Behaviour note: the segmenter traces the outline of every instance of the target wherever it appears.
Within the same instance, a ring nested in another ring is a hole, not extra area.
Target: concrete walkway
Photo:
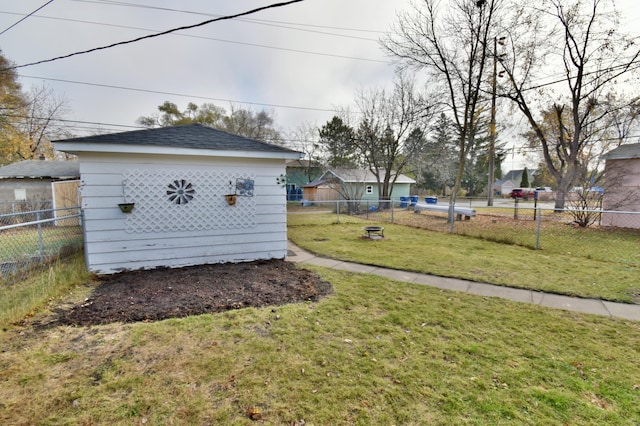
[[[305,263],[324,267],[353,272],[371,274],[389,278],[395,280],[414,283],[449,290],[490,297],[497,297],[514,301],[536,304],[545,307],[619,318],[636,321],[640,321],[640,305],[611,302],[597,299],[586,299],[494,285],[473,282],[459,279],[447,278],[424,274],[384,268],[320,257],[306,251],[289,241],[287,260],[296,263]]]

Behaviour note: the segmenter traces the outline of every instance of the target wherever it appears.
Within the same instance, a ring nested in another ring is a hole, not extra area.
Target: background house
[[[522,169],[512,170],[505,174],[502,179],[498,180],[494,183],[494,190],[497,196],[508,197],[511,191],[515,188],[520,188],[525,171],[526,170],[529,183],[531,187],[535,178],[538,173],[536,170]]]
[[[525,170],[526,170],[528,182],[532,185],[536,175],[537,175],[537,170],[521,169],[517,169],[515,170],[511,170],[503,176],[503,180],[507,180],[512,181],[515,185],[515,187],[520,187],[524,176]]]
[[[331,169],[326,171],[316,180],[308,184],[304,185],[304,199],[311,201],[324,201],[350,199],[351,200],[370,200],[375,201],[379,200],[379,193],[378,182],[375,176],[371,171],[362,169]],[[392,189],[391,194],[392,198],[397,199],[401,197],[409,197],[412,183],[414,185],[416,181],[400,173]]]
[[[609,152],[604,156],[605,162],[605,172],[606,185],[603,196],[603,211],[611,210],[631,212],[640,212],[640,143],[623,145]],[[602,214],[602,225],[635,228],[640,228],[640,214],[627,214],[606,213]]]
[[[499,179],[494,184],[494,190],[496,195],[504,197],[508,197],[511,192],[514,188],[518,187],[514,181],[509,179]]]
[[[78,155],[80,162],[82,205],[84,213],[85,251],[88,269],[97,273],[112,273],[124,270],[182,266],[212,263],[250,261],[260,259],[285,258],[287,250],[285,189],[278,178],[285,173],[285,161],[300,158],[302,154],[291,150],[238,136],[200,125],[186,125],[70,139],[55,142],[56,149]],[[118,206],[123,203],[135,203],[131,213],[124,213]]]
[[[324,168],[319,163],[308,160],[300,159],[288,161],[286,165],[287,185],[287,200],[292,201],[300,201],[303,197],[303,186],[316,179],[323,174]]]
[[[0,213],[11,213],[16,211],[45,209],[78,206],[79,204],[78,191],[80,174],[78,161],[50,161],[44,160],[27,160],[0,167]]]

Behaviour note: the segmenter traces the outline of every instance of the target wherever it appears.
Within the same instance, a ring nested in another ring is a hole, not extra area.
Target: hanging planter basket
[[[123,213],[131,213],[135,205],[135,203],[121,203],[117,205]]]
[[[236,194],[228,194],[224,196],[228,204],[232,206],[236,204],[237,196]]]

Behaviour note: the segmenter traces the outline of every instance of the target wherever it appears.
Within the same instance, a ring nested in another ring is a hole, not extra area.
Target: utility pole
[[[492,86],[491,113],[490,121],[489,156],[488,188],[488,201],[487,206],[493,206],[494,196],[495,166],[495,153],[496,131],[496,103],[497,79],[498,75],[497,70],[497,63],[498,57],[497,48],[498,44],[504,45],[504,37],[498,38],[494,36],[493,43],[493,63]]]
[[[491,112],[490,123],[489,167],[488,180],[488,201],[487,206],[493,206],[494,196],[495,166],[495,150],[496,128],[496,111],[497,61],[497,37],[494,37],[493,54],[493,64],[492,87]]]

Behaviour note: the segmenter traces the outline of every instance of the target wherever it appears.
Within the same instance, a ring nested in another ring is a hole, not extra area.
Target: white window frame
[[[373,185],[367,185],[366,188],[366,194],[373,194]]]

